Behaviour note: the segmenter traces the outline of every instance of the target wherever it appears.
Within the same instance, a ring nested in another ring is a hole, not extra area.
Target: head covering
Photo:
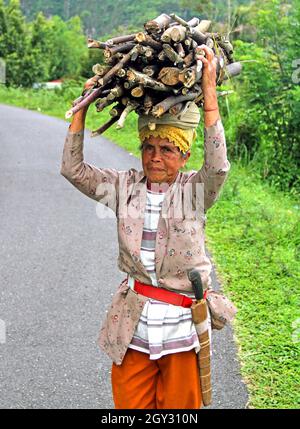
[[[154,130],[150,130],[147,126],[141,129],[139,133],[140,140],[143,141],[151,136],[155,137],[159,137],[162,139],[167,139],[180,149],[180,151],[184,153],[189,150],[193,142],[196,138],[196,132],[193,128],[185,130],[169,125],[158,124]]]
[[[183,152],[189,150],[193,142],[196,138],[196,129],[200,120],[200,113],[197,105],[193,102],[187,102],[182,109],[177,115],[173,115],[167,112],[158,119],[151,115],[140,115],[138,119],[138,128],[140,140],[143,141],[151,136],[163,138],[166,138],[176,146]]]

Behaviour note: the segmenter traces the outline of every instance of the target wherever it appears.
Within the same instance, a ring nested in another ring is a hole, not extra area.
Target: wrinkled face
[[[144,173],[150,182],[157,183],[167,183],[171,184],[175,179],[180,168],[182,168],[186,163],[190,155],[190,152],[187,153],[185,159],[182,155],[178,147],[177,147],[167,139],[162,139],[158,137],[151,136],[142,143],[142,161]]]

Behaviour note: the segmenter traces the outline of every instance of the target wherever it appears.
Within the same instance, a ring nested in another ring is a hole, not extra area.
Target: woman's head
[[[176,177],[180,168],[184,167],[190,155],[190,150],[184,153],[180,151],[179,147],[167,138],[163,138],[151,135],[144,139],[140,146],[142,153],[142,161],[144,173],[146,175],[150,182],[157,183],[172,183]]]
[[[138,123],[139,135],[141,143],[142,159],[144,173],[151,182],[163,182],[172,183],[176,177],[180,168],[183,168],[190,156],[190,149],[192,144],[196,137],[196,128],[199,123],[200,115],[198,108],[194,103],[187,103],[179,114],[175,116],[174,115],[166,114],[159,118],[147,115],[140,116]]]

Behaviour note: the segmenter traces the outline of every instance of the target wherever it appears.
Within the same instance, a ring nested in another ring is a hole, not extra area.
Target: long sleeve
[[[230,163],[227,158],[227,151],[225,135],[223,125],[220,118],[215,124],[204,129],[204,163],[200,170],[191,177],[190,182],[197,183],[203,183],[204,187],[203,191],[204,193],[204,210],[207,211],[217,200],[221,190],[227,178],[230,168]]]
[[[76,133],[68,131],[65,141],[62,160],[61,168],[60,172],[68,181],[84,194],[91,198],[104,204],[116,212],[117,198],[118,193],[119,173],[117,170],[105,168],[106,169],[100,169],[88,163],[84,162],[83,149],[84,131]]]

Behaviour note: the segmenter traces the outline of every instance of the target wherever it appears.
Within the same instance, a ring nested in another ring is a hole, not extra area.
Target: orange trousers
[[[148,354],[144,353],[128,348],[127,352],[121,365],[112,364],[112,385],[113,397],[116,409],[199,409],[202,405],[202,399],[198,371],[197,355],[194,350],[176,353],[164,356],[156,360],[150,360]]]

